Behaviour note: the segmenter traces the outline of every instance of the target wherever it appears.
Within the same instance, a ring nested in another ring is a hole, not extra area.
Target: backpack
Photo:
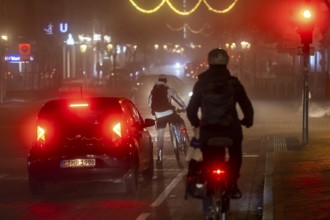
[[[152,90],[151,93],[152,97],[151,102],[151,109],[155,112],[160,112],[165,111],[172,108],[172,106],[168,99],[168,87],[164,85],[155,85]]]
[[[233,113],[236,109],[236,95],[234,85],[236,81],[229,79],[218,81],[212,81],[206,84],[206,87],[202,91],[201,108],[202,112],[201,125],[204,126],[211,125],[215,125],[224,127],[229,125],[234,122],[235,118],[235,113]]]

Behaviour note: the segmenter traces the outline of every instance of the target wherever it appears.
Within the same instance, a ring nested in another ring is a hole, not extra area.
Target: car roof
[[[51,114],[54,113],[60,113],[69,107],[70,104],[82,104],[88,102],[89,105],[94,108],[103,108],[112,109],[113,111],[120,112],[121,110],[121,104],[126,102],[130,102],[127,98],[119,97],[90,97],[86,98],[66,98],[54,99],[50,100],[43,105],[39,112],[38,116],[41,117],[45,115]]]

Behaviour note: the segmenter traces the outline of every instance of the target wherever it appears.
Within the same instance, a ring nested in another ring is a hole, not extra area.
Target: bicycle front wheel
[[[187,135],[186,133],[182,135],[182,150],[184,154],[185,155],[186,155],[188,147],[189,147],[190,143],[189,139],[188,134]]]

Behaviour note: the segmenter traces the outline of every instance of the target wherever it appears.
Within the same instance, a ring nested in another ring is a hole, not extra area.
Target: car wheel
[[[136,166],[134,166],[129,174],[124,177],[123,180],[124,185],[125,189],[125,193],[128,194],[132,194],[136,193],[138,185],[138,170]]]
[[[149,163],[149,167],[145,170],[142,172],[142,176],[145,181],[151,181],[153,179],[154,173],[154,168],[153,151],[153,147],[150,147],[150,152]]]
[[[29,185],[30,191],[32,195],[39,195],[43,194],[45,186],[45,184],[39,180],[35,179],[37,178],[29,177],[28,182],[29,180]]]

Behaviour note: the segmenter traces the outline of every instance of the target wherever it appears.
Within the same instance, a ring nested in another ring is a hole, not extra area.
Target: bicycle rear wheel
[[[229,218],[229,198],[227,199],[220,195],[220,192],[218,192],[213,196],[212,201],[212,209],[213,219],[218,220],[228,220]]]
[[[171,141],[173,145],[174,153],[177,161],[180,161],[180,155],[179,144],[177,136],[177,127],[175,125],[171,124],[170,127],[170,133]]]

